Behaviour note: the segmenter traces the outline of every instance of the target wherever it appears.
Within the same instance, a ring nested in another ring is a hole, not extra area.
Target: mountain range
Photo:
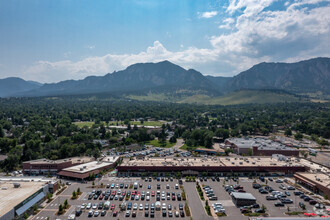
[[[45,84],[29,81],[25,81],[19,78],[8,78],[0,80],[0,97],[23,96],[49,96],[72,95],[107,93],[121,93],[131,95],[156,93],[160,93],[180,95],[206,95],[212,97],[217,97],[244,89],[255,90],[265,89],[280,90],[296,94],[322,92],[320,93],[330,95],[330,58],[315,58],[308,60],[302,61],[295,63],[260,63],[245,71],[244,71],[233,77],[225,77],[205,76],[201,73],[192,69],[187,70],[179,66],[168,61],[164,61],[157,63],[139,63],[131,65],[124,70],[106,74],[103,76],[90,76],[80,80],[68,80],[57,83]]]

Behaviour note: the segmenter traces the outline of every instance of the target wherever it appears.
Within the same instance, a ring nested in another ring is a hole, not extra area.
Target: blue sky
[[[52,0],[0,0],[0,78],[15,76],[42,82],[55,82],[68,79],[81,79],[89,75],[100,75],[123,69],[136,62],[156,62],[166,59],[186,68],[193,68],[207,75],[233,76],[259,62],[291,62],[321,56],[329,56],[330,50],[330,13],[329,0],[300,0],[296,1],[254,0],[212,1],[202,0],[127,0],[123,1],[113,0],[75,0]]]

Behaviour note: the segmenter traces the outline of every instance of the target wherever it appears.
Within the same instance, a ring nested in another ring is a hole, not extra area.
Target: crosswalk
[[[37,216],[36,219],[37,220],[47,219],[49,217],[43,216]]]

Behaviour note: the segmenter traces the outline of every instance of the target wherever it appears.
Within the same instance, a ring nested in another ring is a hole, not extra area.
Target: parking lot
[[[103,188],[92,188],[91,183],[86,184],[76,183],[72,183],[64,192],[45,207],[38,215],[33,218],[39,220],[48,218],[53,219],[68,219],[68,215],[75,214],[77,209],[82,205],[88,206],[89,202],[92,207],[84,208],[80,216],[76,217],[77,219],[112,218],[127,219],[132,218],[137,219],[156,218],[154,219],[165,218],[170,218],[190,219],[187,216],[184,208],[185,202],[182,198],[182,191],[178,183],[178,180],[173,180],[164,178],[158,181],[151,178],[146,180],[139,178],[125,178],[107,177],[99,181],[95,181],[95,185],[101,185],[103,182]],[[65,199],[68,199],[68,201],[71,206],[64,215],[60,216],[55,215],[59,205],[64,203]],[[82,193],[80,197],[76,200],[70,200],[73,191],[77,189],[79,187]],[[95,198],[89,198],[89,194],[94,190],[102,190],[101,194]],[[154,204],[154,217],[151,217],[152,204]],[[106,202],[110,203],[109,209],[105,209],[104,206]],[[110,191],[110,195],[105,201],[105,194]],[[138,188],[134,189],[134,182],[138,182]],[[126,208],[122,210],[119,208],[125,203]],[[102,210],[106,210],[105,216],[101,216]],[[103,207],[99,209],[100,202],[103,202]],[[98,216],[94,216],[96,211],[100,212]],[[89,211],[93,211],[93,215],[89,216]],[[126,216],[128,209],[130,214]],[[157,201],[161,205],[157,206]],[[133,212],[137,215],[133,217]],[[128,207],[130,203],[132,207]],[[93,205],[98,206],[93,208]],[[146,218],[146,211],[148,215]],[[135,193],[134,197],[131,196]]]
[[[282,184],[287,187],[289,185],[285,183],[276,183],[275,181],[271,181],[267,180],[267,185],[271,187],[276,191],[284,192],[289,191],[290,195],[285,197],[292,200],[292,204],[286,204],[282,207],[276,207],[275,204],[276,202],[280,202],[280,200],[266,200],[266,196],[271,194],[261,194],[258,190],[253,188],[253,180],[246,178],[240,178],[237,182],[230,179],[224,183],[224,178],[220,178],[220,181],[212,181],[210,178],[206,181],[200,182],[201,185],[205,185],[209,186],[214,189],[214,194],[218,197],[218,201],[209,201],[210,205],[214,203],[221,203],[226,212],[227,217],[221,217],[221,219],[244,219],[243,215],[240,210],[240,208],[235,206],[229,193],[225,189],[222,185],[236,185],[238,184],[243,187],[244,191],[247,193],[251,193],[256,199],[257,204],[266,206],[267,210],[266,211],[270,216],[283,217],[289,216],[284,213],[286,212],[291,211],[303,211],[299,206],[299,202],[303,202],[306,208],[305,212],[315,212],[315,207],[297,196],[295,196],[293,192],[298,190],[287,190],[280,189],[280,185]],[[256,181],[262,185],[266,183],[259,180]],[[256,209],[252,209],[253,212]]]
[[[139,178],[119,178],[106,176],[99,181],[95,180],[95,185],[100,186],[103,182],[103,188],[92,188],[91,182],[86,184],[73,182],[67,189],[44,207],[33,219],[42,220],[47,218],[52,219],[68,219],[70,214],[75,214],[76,210],[82,205],[94,204],[98,207],[83,208],[81,215],[76,219],[100,219],[104,218],[129,219],[143,219],[150,218],[152,203],[155,207],[154,216],[155,219],[168,218],[189,219],[184,210],[185,200],[178,201],[177,195],[182,193],[178,180],[162,179],[157,180],[152,178],[146,180]],[[298,196],[295,196],[293,192],[298,190],[286,190],[280,189],[281,184],[287,187],[286,183],[278,183],[268,180],[264,183],[257,178],[257,182],[265,187],[266,183],[276,191],[283,192],[288,191],[291,193],[285,198],[293,200],[291,204],[283,204],[285,205],[277,208],[274,204],[280,200],[266,200],[266,196],[271,194],[261,194],[258,189],[253,188],[253,180],[246,178],[239,178],[238,182],[231,180],[223,181],[226,179],[221,177],[219,181],[209,179],[206,181],[199,182],[201,186],[207,185],[211,187],[218,198],[216,201],[209,201],[210,207],[214,203],[221,203],[226,213],[227,217],[219,217],[219,219],[248,219],[241,212],[239,207],[235,206],[230,195],[225,189],[224,185],[241,185],[246,193],[250,193],[256,198],[256,202],[261,206],[263,205],[267,208],[266,212],[269,216],[284,217],[288,217],[284,212],[293,211],[303,211],[299,206],[299,202],[303,202],[307,209],[303,212],[316,212],[314,206],[305,201]],[[200,198],[197,191],[195,182],[183,182],[183,186],[186,194],[187,200],[193,219],[213,219],[213,217],[207,215],[204,208],[205,204]],[[65,214],[60,216],[55,215],[58,209],[59,204],[63,204],[66,198],[71,206]],[[106,212],[105,216],[101,216],[101,212],[104,208],[98,209],[99,202],[103,202],[103,207],[107,200],[110,205]],[[76,200],[71,200],[72,192],[78,188],[79,187],[82,193],[80,197]],[[94,191],[101,190],[103,193],[102,199],[98,196],[96,199],[87,197]],[[122,204],[126,204],[126,209],[119,210]],[[109,191],[110,193],[106,201],[104,195]],[[93,216],[89,216],[89,210],[93,210]],[[134,187],[134,182],[138,182],[137,190]],[[94,216],[95,211],[99,211],[99,216]],[[179,217],[174,216],[177,210],[179,213]],[[184,217],[181,217],[180,211],[184,212]],[[149,217],[144,217],[147,210]],[[157,209],[156,202],[161,203]],[[135,194],[134,198],[131,197],[135,189]],[[130,209],[127,209],[128,204],[131,203]],[[183,207],[182,211],[179,207],[181,203]],[[127,210],[131,213],[126,217]],[[133,212],[137,213],[135,217],[132,216]],[[168,217],[171,211],[173,217]],[[163,210],[167,214],[163,217]],[[157,202],[157,190],[159,197]],[[124,194],[125,193],[121,200],[120,195]],[[159,183],[160,189],[156,188]],[[113,194],[113,198],[109,197]],[[115,212],[117,216],[113,216]],[[130,192],[129,196],[126,195]]]

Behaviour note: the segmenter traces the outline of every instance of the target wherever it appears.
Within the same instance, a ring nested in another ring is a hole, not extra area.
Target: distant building
[[[89,157],[74,157],[72,158],[63,159],[57,160],[51,160],[43,158],[44,159],[39,159],[30,161],[26,161],[22,163],[23,170],[23,174],[26,175],[46,175],[48,174],[55,175],[60,171],[65,168],[75,165],[88,162],[93,160],[93,158]]]
[[[99,173],[104,170],[115,167],[119,158],[120,157],[114,156],[104,157],[102,161],[94,161],[74,166],[69,167],[61,170],[58,174],[61,177],[72,179],[85,179],[89,177],[89,176],[93,174],[95,175]]]
[[[271,156],[274,154],[281,154],[287,156],[299,156],[299,152],[297,149],[290,147],[287,146],[278,142],[274,141],[264,138],[232,138],[230,139],[226,139],[225,144],[231,146],[231,147],[235,153],[242,155],[243,154],[247,155],[251,152],[253,156]]]
[[[308,169],[303,165],[294,161],[288,163],[284,161],[279,161],[269,157],[241,157],[237,158],[231,157],[215,157],[210,156],[206,157],[183,158],[177,157],[169,158],[163,157],[149,158],[147,157],[141,160],[131,160],[128,158],[123,159],[120,165],[117,166],[118,176],[141,176],[142,173],[149,175],[156,173],[161,176],[167,173],[172,173],[181,172],[184,176],[187,172],[196,174],[206,172],[210,175],[227,176],[228,174],[232,175],[233,172],[237,173],[241,176],[248,176],[249,174],[270,175],[275,174],[291,175],[297,172],[304,172]]]

